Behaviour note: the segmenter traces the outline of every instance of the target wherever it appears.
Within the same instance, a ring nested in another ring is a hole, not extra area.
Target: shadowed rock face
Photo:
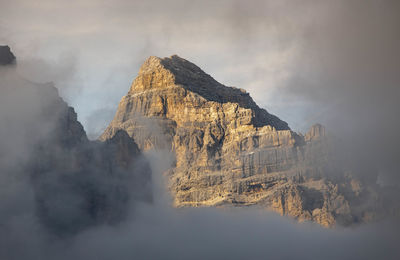
[[[89,141],[81,125],[77,120],[76,115],[73,109],[60,100],[60,103],[54,104],[59,108],[53,107],[48,111],[61,110],[55,119],[55,130],[43,140],[35,145],[34,154],[27,167],[31,172],[31,178],[35,193],[36,209],[40,222],[52,232],[61,236],[75,234],[88,227],[105,224],[114,225],[124,220],[128,215],[131,204],[138,200],[150,202],[152,198],[150,182],[151,178],[151,171],[148,163],[142,156],[136,144],[130,136],[123,130],[118,131],[112,138],[103,143]]]
[[[348,225],[377,218],[380,208],[377,194],[370,184],[354,178],[352,174],[343,170],[331,160],[330,140],[325,136],[325,127],[316,124],[304,137],[290,130],[287,123],[259,108],[245,90],[223,86],[195,65],[177,56],[163,59],[151,56],[142,66],[127,95],[123,97],[113,120],[100,138],[107,141],[122,129],[132,136],[140,148],[146,150],[155,148],[175,152],[176,160],[169,173],[170,189],[177,207],[185,206],[256,205],[274,210],[284,215],[289,215],[301,221],[309,219],[329,228],[337,224]]]
[[[75,234],[91,226],[103,224],[116,224],[126,218],[131,204],[138,200],[151,201],[151,173],[150,168],[133,139],[123,130],[118,131],[104,143],[89,141],[83,128],[73,108],[68,106],[58,94],[57,89],[51,84],[36,84],[21,78],[16,72],[14,66],[5,68],[1,68],[0,97],[0,164],[1,182],[9,176],[27,181],[25,190],[33,192],[32,206],[36,219],[53,234],[63,236]],[[8,62],[15,55],[1,55],[2,63]],[[9,200],[11,204],[14,198],[10,196]]]
[[[15,59],[16,59],[14,55],[11,51],[9,47],[10,46],[0,46],[0,65],[10,65],[14,63],[15,63]]]

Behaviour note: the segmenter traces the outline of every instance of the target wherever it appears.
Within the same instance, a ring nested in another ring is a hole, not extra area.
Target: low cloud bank
[[[193,208],[175,209],[170,206],[171,199],[165,189],[164,180],[160,171],[167,165],[163,155],[154,153],[146,155],[152,163],[153,177],[155,184],[155,199],[153,204],[142,204],[128,220],[116,226],[102,226],[89,229],[71,238],[65,239],[54,239],[27,217],[14,219],[14,225],[9,225],[10,232],[6,238],[3,231],[1,237],[2,247],[1,256],[5,259],[112,259],[256,259],[270,259],[398,259],[400,252],[398,247],[399,227],[389,222],[348,229],[325,229],[310,223],[299,224],[292,220],[264,210],[251,208],[230,208],[226,209],[210,208]]]

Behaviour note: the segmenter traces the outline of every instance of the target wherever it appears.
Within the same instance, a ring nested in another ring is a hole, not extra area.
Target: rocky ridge
[[[351,173],[335,166],[330,159],[329,139],[325,134],[325,128],[318,124],[313,126],[305,136],[291,131],[287,123],[257,106],[253,100],[245,90],[222,85],[191,62],[174,55],[168,58],[149,57],[143,64],[127,95],[121,100],[114,118],[100,138],[104,141],[110,139],[121,129],[125,130],[143,150],[158,149],[175,152],[176,160],[169,173],[169,186],[176,206],[248,206],[252,205],[269,208],[283,215],[289,215],[301,221],[310,220],[330,228],[338,224],[349,225],[376,218],[377,196],[371,185],[353,177]]]
[[[9,47],[0,47],[0,69],[0,129],[0,170],[3,176],[18,176],[27,182],[25,190],[32,190],[34,214],[39,222],[51,232],[61,236],[75,234],[86,228],[96,225],[110,225],[118,223],[127,217],[130,205],[137,200],[151,201],[151,171],[148,163],[142,156],[138,147],[132,138],[123,130],[118,131],[104,143],[88,140],[84,128],[78,120],[75,111],[59,95],[52,83],[44,84],[33,83],[21,77],[16,71],[15,58]],[[14,197],[12,193],[8,198],[11,205]]]

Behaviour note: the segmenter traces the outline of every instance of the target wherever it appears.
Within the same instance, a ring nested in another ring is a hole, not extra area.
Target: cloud
[[[400,62],[400,54],[398,47],[400,40],[400,34],[397,28],[400,21],[398,14],[400,7],[398,1],[384,1],[380,2],[370,1],[332,1],[319,6],[316,12],[324,18],[319,19],[313,24],[306,28],[308,32],[305,37],[298,39],[303,44],[300,48],[298,57],[292,64],[291,75],[279,95],[288,102],[292,100],[302,100],[310,110],[309,115],[303,119],[305,125],[318,121],[326,124],[329,131],[341,139],[345,145],[342,149],[349,152],[359,165],[365,164],[378,169],[388,183],[400,183],[400,178],[397,151],[400,144],[397,134],[397,130],[400,126],[400,121],[396,115],[400,108],[397,98],[400,94],[400,79],[399,74]]]
[[[147,201],[151,200],[150,170],[147,162],[141,155],[134,141],[124,132],[120,131],[111,139],[104,143],[88,141],[82,126],[76,119],[76,113],[59,96],[56,88],[51,84],[41,84],[35,83],[20,76],[18,66],[8,65],[0,67],[0,157],[0,182],[2,198],[0,200],[0,219],[2,223],[2,241],[9,236],[24,234],[19,228],[26,228],[26,224],[40,236],[69,237],[87,228],[98,225],[114,225],[124,220],[136,201]],[[14,241],[18,244],[25,241]]]
[[[97,226],[80,233],[71,239],[63,239],[48,237],[29,222],[8,227],[15,229],[8,239],[3,239],[2,244],[8,250],[1,251],[3,258],[10,259],[131,259],[242,259],[247,258],[294,259],[376,259],[383,256],[387,259],[398,259],[400,253],[397,243],[399,237],[398,226],[392,223],[383,223],[348,229],[329,230],[310,223],[299,224],[292,220],[261,209],[251,208],[189,208],[175,209],[170,206],[172,202],[166,190],[162,173],[169,164],[163,153],[152,153],[147,155],[152,164],[153,175],[156,190],[154,204],[142,204],[127,221],[115,226]]]

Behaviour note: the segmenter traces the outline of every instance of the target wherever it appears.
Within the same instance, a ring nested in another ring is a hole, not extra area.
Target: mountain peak
[[[161,58],[155,56],[151,56],[147,58],[140,68],[139,73],[140,74],[145,73],[151,70],[152,70],[156,69],[154,68],[160,65]]]
[[[169,56],[171,57],[162,58],[151,56],[145,61],[141,67],[138,75],[134,81],[128,94],[128,96],[142,95],[147,92],[162,91],[168,91],[171,89],[180,89],[181,95],[188,95],[189,92],[207,102],[216,102],[220,104],[230,103],[235,104],[242,108],[251,109],[253,116],[252,123],[256,126],[270,125],[280,130],[289,129],[287,123],[272,115],[263,109],[259,108],[255,102],[245,90],[239,88],[226,86],[218,82],[199,67],[191,62],[176,55]]]
[[[10,65],[15,63],[16,56],[15,58],[14,54],[11,51],[9,46],[5,45],[6,46],[0,46],[0,65]]]
[[[151,73],[162,69],[171,70],[172,74],[173,73],[175,68],[176,69],[182,68],[189,65],[190,66],[191,66],[195,65],[191,63],[175,54],[169,57],[162,58],[155,56],[149,56],[145,61],[140,68],[139,73],[139,75],[149,73]]]
[[[159,149],[173,156],[173,162],[168,172],[168,187],[174,198],[174,205],[179,207],[188,206],[220,206],[224,205],[247,206],[255,205],[269,208],[282,214],[291,216],[301,221],[314,221],[326,227],[331,227],[337,224],[350,225],[370,214],[364,203],[358,203],[357,197],[361,186],[355,188],[347,178],[331,178],[328,174],[335,172],[340,177],[348,171],[336,166],[332,169],[329,159],[328,140],[325,136],[325,127],[316,123],[305,136],[292,132],[286,122],[258,107],[249,94],[237,88],[224,86],[194,64],[176,55],[165,58],[150,57],[144,63],[128,94],[122,98],[114,118],[100,138],[104,141],[111,140],[119,135],[132,137],[141,150]],[[370,209],[375,212],[374,206]]]
[[[154,56],[151,56],[144,62],[139,71],[138,76],[132,85],[131,91],[132,93],[149,89],[166,88],[172,85],[180,85],[191,91],[199,92],[202,89],[206,91],[212,91],[217,88],[221,91],[223,87],[228,88],[218,82],[194,64],[187,60],[182,58],[175,54],[169,57],[162,58]],[[202,95],[207,95],[207,93],[198,93]]]

